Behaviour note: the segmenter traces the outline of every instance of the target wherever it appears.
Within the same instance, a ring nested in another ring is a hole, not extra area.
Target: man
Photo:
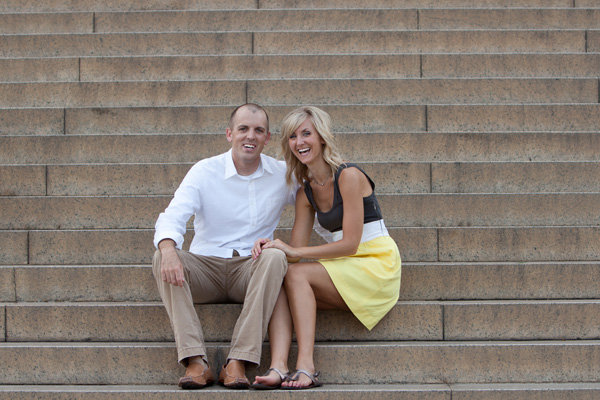
[[[202,160],[192,167],[177,190],[172,201],[156,222],[154,243],[157,248],[153,261],[153,272],[173,329],[178,353],[178,361],[186,367],[185,376],[180,379],[179,386],[185,389],[199,389],[215,382],[215,373],[208,363],[201,325],[193,303],[244,303],[234,329],[229,356],[219,375],[219,383],[230,388],[249,388],[249,382],[245,375],[245,363],[259,364],[262,346],[271,314],[278,296],[287,267],[286,257],[282,251],[263,252],[258,259],[252,261],[251,248],[257,238],[272,237],[284,207],[294,202],[294,189],[285,184],[285,163],[261,154],[270,137],[267,112],[257,104],[245,104],[233,110],[226,132],[226,137],[232,148],[226,153]],[[187,222],[194,215],[194,235],[189,252],[181,250]]]

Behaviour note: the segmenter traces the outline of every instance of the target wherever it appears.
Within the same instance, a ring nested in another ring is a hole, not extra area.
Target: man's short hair
[[[265,109],[261,106],[255,103],[246,103],[236,107],[231,113],[228,125],[229,129],[233,130],[233,122],[236,115],[238,111],[242,108],[247,107],[251,110],[257,112],[255,111],[260,111],[264,113],[267,121],[267,125],[266,127],[267,133],[269,130],[269,118],[268,114]]]

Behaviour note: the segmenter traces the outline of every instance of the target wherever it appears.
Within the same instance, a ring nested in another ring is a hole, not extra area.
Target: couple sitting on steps
[[[157,219],[154,242],[157,249],[153,261],[153,272],[174,332],[179,361],[187,368],[178,385],[185,389],[199,389],[217,381],[230,389],[304,389],[322,385],[313,361],[316,309],[347,309],[370,330],[395,304],[399,295],[401,262],[397,246],[388,234],[374,191],[374,183],[358,166],[343,162],[334,142],[329,114],[315,107],[301,107],[289,113],[281,124],[281,144],[285,162],[276,160],[261,153],[271,137],[268,114],[257,104],[245,104],[232,111],[226,132],[231,148],[228,152],[199,161],[187,173],[169,205]],[[243,303],[242,309],[234,328],[229,355],[217,377],[208,360],[201,325],[193,303]],[[262,344],[268,330],[271,349],[271,367],[251,384],[245,374],[246,365],[260,364]],[[295,219],[289,244],[273,238],[283,208],[295,201]],[[333,240],[326,244],[310,246],[309,241],[316,213],[319,224],[332,233]],[[290,374],[287,363],[293,330],[296,334],[298,349],[296,370]],[[195,233],[189,251],[181,250],[187,222],[193,214]]]

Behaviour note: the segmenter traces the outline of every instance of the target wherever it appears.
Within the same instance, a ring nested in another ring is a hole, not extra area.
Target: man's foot
[[[271,367],[267,370],[264,375],[260,376],[256,376],[254,383],[250,386],[254,389],[263,390],[271,390],[280,388],[282,383],[286,380],[289,374],[289,371],[283,372],[279,369]]]
[[[208,364],[200,358],[190,361],[189,360],[185,375],[179,380],[179,386],[183,389],[200,389],[212,385],[215,381],[215,374]]]
[[[282,384],[282,389],[295,390],[308,389],[322,386],[321,382],[318,380],[319,372],[313,373],[303,369],[299,369]]]
[[[218,382],[227,388],[236,389],[247,389],[250,387],[250,383],[245,374],[245,362],[240,360],[229,360],[226,365],[223,366],[219,374],[219,378]]]

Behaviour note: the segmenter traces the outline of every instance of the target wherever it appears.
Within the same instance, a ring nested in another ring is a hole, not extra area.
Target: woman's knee
[[[288,289],[288,287],[293,289],[295,287],[299,284],[304,283],[302,282],[307,282],[307,277],[305,272],[306,272],[304,268],[302,268],[302,264],[290,264],[287,273],[284,279],[284,283]]]

